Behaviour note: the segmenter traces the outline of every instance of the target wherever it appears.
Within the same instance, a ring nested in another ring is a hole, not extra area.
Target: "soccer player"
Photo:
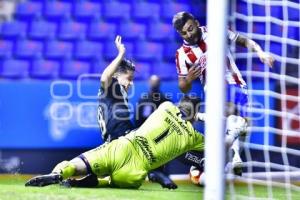
[[[155,75],[151,75],[148,82],[149,87],[149,91],[147,94],[143,94],[140,98],[138,102],[137,111],[136,126],[140,126],[149,116],[152,113],[158,108],[160,104],[168,100],[164,94],[160,89],[160,80],[159,76]],[[164,165],[159,168],[152,171],[148,174],[148,177],[150,181],[159,182],[163,182],[167,185],[168,185],[172,186],[172,190],[173,189],[177,188],[177,186],[168,176],[165,172],[165,167]]]
[[[114,60],[106,67],[101,76],[101,84],[99,92],[98,120],[103,138],[107,142],[114,140],[135,128],[130,119],[130,111],[128,105],[128,100],[127,96],[129,88],[133,85],[133,83],[135,68],[134,64],[128,60],[124,59],[124,57],[126,50],[121,37],[117,36],[115,40],[115,44],[118,50],[118,54]],[[152,181],[159,183],[162,187],[166,187],[170,189],[174,189],[178,187],[168,176],[162,173],[152,173],[150,177]]]
[[[96,178],[82,184],[73,185],[71,186],[105,187],[103,186],[123,188],[139,188],[144,180],[149,171],[155,169],[185,152],[192,150],[202,151],[204,148],[204,137],[193,128],[192,124],[196,110],[198,110],[199,98],[191,96],[184,96],[177,107],[172,102],[165,102],[160,105],[138,129],[132,131],[126,135],[82,154],[70,161],[64,161],[58,164],[50,174],[34,177],[27,182],[24,186],[43,186],[60,183],[65,178],[64,185],[72,183],[68,178],[72,176],[94,174]],[[237,126],[232,128],[227,135],[228,141],[232,142],[237,137],[240,132],[236,130]],[[105,179],[100,179],[104,177],[110,177]]]
[[[193,81],[199,79],[202,84],[205,85],[205,78],[207,45],[206,44],[208,31],[205,26],[200,26],[200,24],[191,13],[185,12],[180,12],[175,14],[172,22],[174,27],[183,40],[183,44],[176,52],[176,64],[178,75],[178,81],[180,90],[184,93],[186,93],[191,89]],[[228,49],[227,56],[227,60],[224,64],[225,70],[226,71],[225,78],[227,82],[227,116],[234,115],[246,117],[246,113],[243,107],[248,103],[247,88],[246,83],[243,79]],[[227,39],[232,43],[234,42],[238,45],[248,48],[255,52],[256,52],[261,61],[271,67],[272,67],[274,60],[272,56],[264,52],[258,44],[252,40],[232,31],[228,30]],[[232,162],[234,168],[237,168],[239,174],[241,173],[242,163],[239,153],[239,141],[237,139],[232,147],[234,154]]]
[[[101,76],[101,83],[99,93],[98,120],[103,138],[104,140],[108,142],[121,136],[126,132],[134,129],[134,126],[130,120],[130,112],[128,106],[128,101],[127,94],[129,89],[133,84],[135,68],[134,64],[128,60],[124,58],[126,50],[124,44],[122,44],[122,40],[121,36],[117,36],[115,40],[115,44],[118,50],[118,54],[114,60],[106,67]]]

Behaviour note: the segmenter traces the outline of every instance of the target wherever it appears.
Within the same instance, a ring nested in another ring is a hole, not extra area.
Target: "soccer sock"
[[[235,154],[239,154],[240,148],[239,138],[238,138],[236,139],[235,139],[231,147],[231,148],[234,152]]]
[[[63,178],[64,179],[68,178],[74,175],[76,171],[76,169],[75,165],[68,161],[64,161],[56,165],[54,169],[53,168],[52,173],[56,173],[61,175]]]
[[[233,144],[233,143],[237,138],[236,134],[234,133],[235,132],[231,133],[228,131],[225,137],[225,141],[226,147],[227,149],[231,147]]]
[[[111,180],[112,179],[108,176],[104,178],[98,178],[98,185],[96,186],[101,187],[106,187],[110,186]]]

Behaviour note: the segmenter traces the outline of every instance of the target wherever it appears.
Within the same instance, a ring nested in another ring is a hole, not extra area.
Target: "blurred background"
[[[97,122],[97,95],[99,87],[98,76],[117,54],[114,42],[115,35],[122,35],[126,48],[126,57],[133,60],[136,64],[137,70],[134,87],[131,91],[130,98],[133,120],[135,115],[135,106],[141,95],[149,90],[148,79],[152,74],[157,74],[161,79],[161,89],[172,101],[177,102],[181,95],[178,88],[175,61],[175,51],[181,46],[182,41],[172,27],[172,16],[179,11],[189,11],[199,20],[202,25],[206,25],[206,0],[200,0],[143,0],[106,1],[96,0],[26,0],[1,0],[0,6],[0,173],[48,173],[57,162],[71,158],[102,143],[100,131]],[[295,1],[288,1],[292,6],[275,3],[269,3],[240,0],[231,0],[228,28],[242,33],[255,40],[267,51],[272,53],[276,60],[274,68],[270,70],[260,62],[256,55],[237,47],[232,46],[237,63],[249,85],[250,99],[256,109],[250,111],[250,116],[255,117],[253,124],[254,128],[247,141],[257,147],[261,145],[282,146],[282,128],[289,129],[292,134],[284,136],[285,144],[295,149],[300,149],[299,124],[300,103],[298,95],[300,90],[299,83],[299,4]],[[170,173],[187,173],[189,168],[174,161],[168,168]],[[252,159],[265,160],[261,147],[250,149]],[[274,162],[282,163],[282,155],[269,152]],[[294,155],[290,156],[290,164],[300,167],[299,159]],[[193,91],[203,95],[200,84],[193,85]],[[271,93],[280,94],[284,90],[289,96],[293,96],[292,100]],[[284,108],[286,112],[296,113],[289,118],[281,113]],[[289,77],[290,82],[284,82],[281,75]],[[265,75],[266,71],[274,76]],[[250,74],[254,70],[256,75]]]

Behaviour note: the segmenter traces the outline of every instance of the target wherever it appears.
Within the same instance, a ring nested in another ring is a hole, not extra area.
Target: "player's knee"
[[[247,131],[248,124],[246,120],[243,117],[235,115],[231,115],[227,117],[227,130],[239,130],[237,131],[242,132],[246,133]]]
[[[62,175],[62,176],[64,179],[72,176],[75,174],[76,169],[75,165],[68,161],[64,161],[60,162],[60,163],[56,165],[52,171],[52,173],[56,173]]]

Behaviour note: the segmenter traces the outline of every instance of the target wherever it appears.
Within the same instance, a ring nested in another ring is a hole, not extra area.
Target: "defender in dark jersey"
[[[121,36],[116,36],[115,44],[118,50],[118,54],[116,58],[111,62],[103,72],[101,76],[101,83],[99,93],[98,122],[100,126],[102,134],[103,139],[108,142],[117,138],[130,130],[134,129],[134,127],[130,120],[130,115],[128,105],[128,100],[127,95],[128,89],[132,86],[133,82],[135,67],[131,61],[124,59],[124,57],[126,50],[124,46],[121,41]]]

